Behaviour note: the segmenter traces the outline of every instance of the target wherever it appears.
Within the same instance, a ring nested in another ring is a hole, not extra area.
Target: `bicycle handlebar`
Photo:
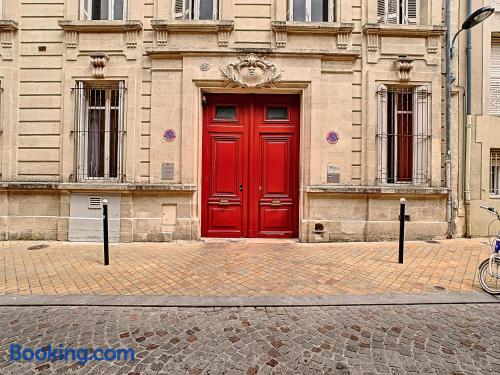
[[[491,213],[496,215],[498,219],[499,221],[500,219],[500,213],[493,207],[489,207],[484,205],[480,205],[480,208],[487,210]]]

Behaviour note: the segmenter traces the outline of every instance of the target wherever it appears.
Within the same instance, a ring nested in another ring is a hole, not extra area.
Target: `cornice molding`
[[[180,49],[175,48],[170,49],[150,47],[151,48],[146,48],[146,54],[152,58],[180,58],[187,55],[194,56],[218,56],[222,55],[227,56],[238,56],[242,54],[249,53],[265,54],[270,57],[294,57],[315,58],[319,58],[327,60],[342,61],[352,61],[358,59],[361,55],[361,50],[348,50],[336,52],[333,52],[325,50],[293,50],[271,49],[238,49],[234,48],[228,49],[188,49],[190,48]]]
[[[58,22],[60,27],[65,31],[69,32],[72,31],[83,33],[88,32],[112,33],[119,32],[126,32],[135,31],[137,32],[143,29],[143,25],[141,21],[137,20],[63,20]]]
[[[218,33],[221,29],[229,31],[234,30],[234,21],[230,20],[167,20],[155,19],[151,21],[152,28],[156,31],[161,30],[165,30],[169,32],[203,33]]]
[[[354,28],[354,23],[334,22],[308,22],[286,21],[272,21],[271,25],[273,31],[280,31],[284,30],[288,33],[301,34],[299,33],[333,35],[341,33],[351,33]]]
[[[444,35],[446,29],[444,25],[393,25],[373,23],[368,23],[363,25],[362,31],[366,34],[377,34],[383,36],[395,36],[418,37],[423,37]]]

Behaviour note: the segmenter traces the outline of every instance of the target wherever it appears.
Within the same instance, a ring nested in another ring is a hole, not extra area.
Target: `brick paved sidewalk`
[[[48,248],[30,250],[26,248],[41,243],[27,242],[0,242],[0,294],[34,295],[71,294],[223,296],[294,296],[389,293],[420,293],[439,292],[434,286],[440,286],[449,291],[463,291],[480,290],[476,273],[479,263],[489,255],[490,249],[478,240],[444,240],[438,243],[420,242],[407,242],[405,265],[397,264],[398,243],[354,243],[308,244],[272,241],[260,243],[248,242],[192,242],[111,244],[111,266],[102,266],[102,249],[100,245],[62,242],[47,242]]]

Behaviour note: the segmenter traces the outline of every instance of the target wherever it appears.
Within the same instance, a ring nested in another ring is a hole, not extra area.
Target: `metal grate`
[[[125,89],[122,82],[105,86],[88,84],[83,82],[77,82],[75,89],[75,97],[76,101],[75,110],[76,154],[76,174],[78,180],[104,180],[108,179],[117,180],[122,180],[122,162],[124,130],[124,97]]]
[[[500,195],[500,149],[494,149],[490,151],[490,194],[495,195]]]
[[[377,137],[378,141],[378,159],[379,169],[378,178],[380,183],[395,184],[401,183],[406,184],[421,185],[429,183],[429,148],[430,142],[428,101],[429,91],[428,86],[410,87],[388,87],[382,84],[379,90],[379,120]]]

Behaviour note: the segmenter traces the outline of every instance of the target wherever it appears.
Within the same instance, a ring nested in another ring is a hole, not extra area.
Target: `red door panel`
[[[299,97],[290,95],[209,95],[204,110],[202,197],[202,235],[221,237],[296,237],[298,233],[298,197]]]

